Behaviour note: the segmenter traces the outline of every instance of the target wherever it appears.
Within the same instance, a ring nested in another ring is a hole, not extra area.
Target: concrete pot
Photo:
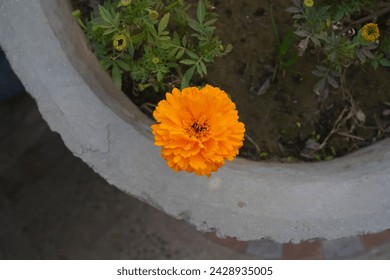
[[[41,113],[52,129],[60,133],[67,147],[109,182],[128,193],[179,219],[184,219],[203,231],[216,230],[220,236],[233,236],[243,240],[270,238],[279,242],[298,241],[316,238],[330,239],[380,231],[390,227],[390,140],[385,140],[348,156],[328,162],[304,164],[268,164],[239,159],[227,164],[217,173],[210,178],[197,177],[192,174],[175,173],[167,167],[160,155],[160,149],[154,146],[149,121],[120,91],[116,90],[108,75],[100,69],[98,61],[88,49],[83,33],[70,15],[71,9],[66,0],[0,0],[0,42],[12,66],[26,88],[37,101]]]

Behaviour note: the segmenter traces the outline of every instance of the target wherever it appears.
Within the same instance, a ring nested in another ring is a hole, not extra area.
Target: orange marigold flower
[[[369,42],[374,42],[379,38],[380,34],[379,29],[377,24],[373,23],[366,23],[361,30],[361,37],[365,40]]]
[[[226,93],[218,88],[208,85],[201,89],[194,87],[185,88],[181,91],[175,88],[171,93],[166,93],[166,100],[160,101],[153,114],[158,123],[151,126],[155,139],[155,145],[162,147],[161,154],[163,158],[167,161],[168,166],[177,172],[183,170],[190,172],[194,172],[198,175],[206,175],[210,176],[211,172],[215,172],[224,164],[224,160],[233,160],[243,143],[245,129],[244,124],[238,121],[238,114],[235,104],[231,101]]]

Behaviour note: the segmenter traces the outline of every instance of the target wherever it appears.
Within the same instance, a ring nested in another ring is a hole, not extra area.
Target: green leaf
[[[314,37],[310,37],[311,41],[315,44],[314,45],[318,47],[322,45],[321,44],[318,38]]]
[[[389,60],[385,58],[381,58],[379,61],[379,63],[383,66],[390,67],[390,60]]]
[[[100,15],[103,20],[108,23],[112,23],[112,17],[110,13],[107,9],[100,5],[98,6]]]
[[[160,36],[159,39],[161,41],[169,41],[170,39],[170,37],[168,36]]]
[[[168,59],[170,59],[174,57],[175,57],[176,53],[177,55],[178,48],[172,48],[169,52],[167,56]]]
[[[183,49],[182,49],[178,51],[176,55],[176,58],[179,59],[184,55],[185,50]]]
[[[111,60],[105,59],[104,59],[100,61],[102,68],[107,71],[111,66],[112,65]]]
[[[206,9],[205,5],[204,0],[199,0],[198,6],[197,9],[197,18],[200,23],[203,24],[205,17],[206,13]]]
[[[115,29],[110,28],[106,30],[103,32],[103,35],[107,35],[112,33],[115,32]]]
[[[202,71],[204,75],[207,75],[207,69],[205,63],[202,61],[201,60],[199,64]],[[202,74],[201,76],[203,76]]]
[[[189,59],[184,59],[179,61],[181,62],[179,63],[187,65],[192,65],[196,64],[196,61]]]
[[[182,46],[185,47],[186,47],[187,43],[187,37],[185,34],[182,38]]]
[[[156,77],[157,75],[157,79],[160,83],[163,79],[163,75],[162,72],[158,71],[160,72],[157,72]]]
[[[117,88],[121,89],[122,85],[122,78],[121,71],[118,66],[119,65],[115,64],[113,65],[112,74],[112,78]]]
[[[199,60],[199,56],[197,54],[190,50],[186,50],[186,53],[192,58],[197,60],[198,58]]]
[[[196,31],[200,33],[204,33],[203,27],[197,22],[192,20],[193,21],[191,21],[188,23],[191,28]]]
[[[128,45],[128,51],[131,58],[133,58],[135,51],[135,50],[134,46],[132,42],[131,41]]]
[[[283,56],[285,55],[292,44],[293,40],[293,36],[294,34],[292,29],[290,29],[283,38],[283,39],[279,47],[279,54]]]
[[[122,69],[126,71],[130,71],[131,69],[129,65],[130,64],[128,64],[125,62],[121,60],[116,60],[117,65]]]
[[[184,75],[182,80],[181,87],[182,89],[189,86],[189,82],[190,82],[194,73],[196,67],[195,65],[193,66],[186,71]]]
[[[177,32],[176,31],[173,33],[173,37],[172,42],[176,45],[180,45],[180,38]]]
[[[161,19],[158,26],[158,34],[161,34],[167,27],[169,21],[170,15],[169,13],[166,13]]]
[[[208,26],[214,24],[217,20],[217,18],[212,18],[214,19],[211,19],[205,22],[204,25],[204,26]]]
[[[379,65],[379,62],[376,60],[371,60],[371,64],[375,71],[378,67]]]
[[[283,67],[287,68],[292,66],[296,61],[298,57],[295,53],[294,55],[290,57],[287,61],[283,62],[285,61],[282,61]]]
[[[336,88],[340,87],[339,86],[338,82],[331,76],[329,75],[326,77],[328,82],[332,87]]]
[[[132,43],[137,45],[138,44],[142,42],[145,38],[145,34],[143,32],[132,36],[131,35],[131,39],[130,37]]]

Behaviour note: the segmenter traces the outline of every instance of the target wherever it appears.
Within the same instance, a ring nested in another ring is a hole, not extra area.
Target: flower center
[[[191,121],[187,122],[186,128],[186,132],[191,136],[196,137],[194,138],[200,139],[207,136],[209,132],[209,126],[207,122],[207,120],[203,115],[201,118],[197,119],[192,119]]]

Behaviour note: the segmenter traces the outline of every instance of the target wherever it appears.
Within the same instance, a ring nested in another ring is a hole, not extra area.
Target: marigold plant
[[[238,153],[239,149],[243,143],[245,128],[243,123],[238,121],[239,119],[235,104],[231,101],[227,94],[219,88],[208,85],[201,89],[194,87],[185,88],[181,91],[176,88],[170,93],[166,93],[166,99],[159,102],[153,114],[158,123],[151,126],[155,139],[155,145],[162,147],[161,152],[162,157],[167,161],[168,166],[177,172],[183,170],[189,172],[194,172],[198,175],[205,175],[210,176],[211,172],[217,171],[224,163],[226,159],[232,161]]]
[[[298,51],[300,56],[306,54],[314,55],[318,58],[319,62],[313,74],[321,79],[314,86],[314,92],[323,98],[327,96],[330,88],[339,89],[343,79],[346,69],[354,65],[371,65],[375,70],[379,66],[390,66],[389,53],[390,49],[387,43],[389,37],[384,34],[379,41],[380,33],[380,28],[378,24],[370,21],[379,19],[378,17],[387,15],[390,11],[390,4],[384,2],[368,0],[327,1],[301,0],[292,0],[294,5],[286,10],[293,14],[295,33],[299,38]]]

